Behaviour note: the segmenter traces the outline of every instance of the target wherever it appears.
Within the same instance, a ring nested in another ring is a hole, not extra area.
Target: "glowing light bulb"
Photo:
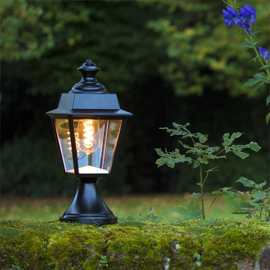
[[[81,149],[80,147],[79,134],[79,133],[74,131],[75,140],[77,155],[78,158],[80,154],[81,153],[79,153]],[[68,138],[68,143],[67,141],[68,147],[68,151],[69,149],[70,153],[72,153],[72,149],[71,142],[70,133],[69,131],[67,132]]]
[[[80,120],[78,126],[80,142],[80,151],[81,151],[88,155],[95,152],[100,148],[101,144],[101,138],[99,120],[94,120],[88,119],[86,120]]]
[[[72,146],[71,139],[68,122],[62,122],[58,121],[60,122],[57,127],[57,131],[59,135],[59,138],[64,157],[69,160],[70,160],[73,158],[72,153]],[[74,133],[76,149],[77,153],[77,157],[78,159],[82,159],[85,155],[85,153],[81,152],[79,136],[78,128],[75,124],[74,127]]]
[[[90,121],[86,121],[83,125],[84,125],[84,135],[85,139],[83,140],[84,142],[85,147],[89,149],[93,147],[94,136],[93,138],[94,133],[93,120],[88,120]]]

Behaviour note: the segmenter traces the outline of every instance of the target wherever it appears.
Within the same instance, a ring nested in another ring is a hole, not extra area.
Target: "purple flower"
[[[250,23],[253,24],[258,20],[254,19],[256,18],[256,11],[253,7],[249,5],[246,5],[244,6],[247,19],[249,19]]]
[[[230,13],[227,11],[223,9],[222,11],[224,16],[224,23],[229,26],[232,27],[233,27],[234,22],[232,18]]]
[[[240,10],[240,14],[239,14],[241,21],[242,24],[244,24],[248,23],[248,17],[246,12],[244,8],[241,7]]]
[[[228,5],[227,4],[227,9],[231,16],[236,26],[240,23],[241,23],[241,20],[236,10],[231,7]]]
[[[222,10],[224,17],[224,23],[229,26],[232,27],[234,24],[240,26],[241,28],[246,30],[249,35],[250,33],[251,28],[250,24],[254,24],[256,21],[256,11],[253,7],[249,5],[245,5],[243,9],[243,7],[240,8],[239,16],[236,10],[231,7],[232,6],[227,5],[227,10]]]
[[[262,56],[265,61],[268,59],[266,58],[270,58],[269,53],[269,51],[268,50],[263,48],[259,46],[258,45],[259,52],[261,56]]]
[[[224,23],[232,28],[233,24],[238,25],[242,24],[241,23],[241,20],[239,15],[238,15],[237,11],[233,9],[233,8],[228,5],[227,6],[227,10],[222,10],[224,17]]]

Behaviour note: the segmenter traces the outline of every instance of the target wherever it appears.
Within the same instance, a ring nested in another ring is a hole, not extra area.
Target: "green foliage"
[[[176,149],[172,152],[167,152],[167,149],[164,153],[160,148],[155,149],[157,153],[161,158],[156,162],[159,167],[165,164],[169,167],[174,168],[175,164],[180,163],[186,162],[190,164],[193,164],[193,168],[197,168],[203,164],[208,164],[210,160],[226,158],[226,155],[219,156],[219,154],[225,151],[225,155],[231,152],[243,159],[249,156],[249,154],[242,151],[244,149],[250,149],[254,151],[259,151],[261,147],[255,142],[251,142],[245,145],[233,145],[234,140],[242,136],[242,133],[238,132],[231,134],[227,133],[223,135],[223,141],[222,146],[224,147],[221,151],[221,148],[217,146],[213,147],[204,144],[207,140],[208,135],[202,134],[198,132],[196,133],[191,133],[187,128],[189,125],[189,123],[184,125],[173,123],[174,129],[165,128],[170,135],[171,136],[181,136],[179,142],[186,152],[186,154],[191,154],[191,158],[185,155],[181,155],[179,149]],[[182,140],[189,138],[193,145],[184,144]],[[198,139],[198,142],[195,142],[194,139]]]
[[[179,149],[175,149],[175,151],[171,152],[168,153],[166,149],[164,153],[161,149],[155,149],[157,153],[157,154],[161,156],[161,158],[156,162],[158,166],[159,167],[165,164],[169,167],[172,168],[174,168],[175,164],[180,163],[188,162],[191,163],[192,161],[190,157],[186,157],[185,155],[182,155],[179,153]]]
[[[179,207],[171,211],[179,213],[183,218],[183,220],[198,219],[202,218],[201,217],[201,209],[198,204],[193,201],[188,201],[186,205],[186,207]]]
[[[201,255],[196,252],[193,256],[194,260],[195,258],[196,260],[195,264],[196,262],[196,266],[199,266],[197,267],[201,266],[201,260],[200,262],[201,258]]]
[[[262,54],[257,51],[260,47],[259,45],[257,50],[257,43],[259,42],[255,42],[253,38],[257,33],[260,33],[258,31],[254,33],[245,30],[240,32],[244,33],[246,44],[245,42],[244,47],[249,49],[253,49],[254,52],[256,56],[250,60],[256,63],[257,59],[260,64],[261,65],[260,70],[264,70],[264,72],[258,73],[255,74],[252,79],[250,79],[242,86],[245,87],[254,87],[254,90],[256,90],[264,85],[270,84],[270,63],[269,59],[264,59]],[[227,4],[236,10],[239,11],[239,6],[237,2],[238,1],[231,1],[227,2]],[[269,120],[269,114],[267,114],[266,119],[267,124]],[[269,52],[266,48],[266,50],[269,55]],[[258,16],[258,19],[260,19],[260,16]]]
[[[127,87],[134,78],[143,74],[157,74],[171,81],[177,95],[199,94],[213,86],[215,90],[228,90],[234,95],[245,93],[249,95],[258,95],[247,88],[241,90],[239,77],[250,77],[255,68],[249,66],[247,71],[240,68],[252,54],[247,50],[243,52],[238,45],[241,40],[241,36],[231,34],[231,30],[221,24],[223,3],[219,1],[206,1],[202,3],[198,0],[194,2],[156,1],[149,1],[145,3],[138,1],[111,1],[101,2],[97,1],[39,2],[23,0],[19,1],[3,1],[1,8],[1,14],[2,59],[6,62],[16,62],[23,65],[22,75],[30,81],[34,78],[35,84],[29,87],[29,91],[34,94],[50,95],[64,90],[68,85],[72,86],[77,77],[76,73],[72,73],[74,65],[79,66],[86,58],[91,58],[105,69],[101,78],[106,82],[110,82],[110,88],[120,92],[127,91]],[[255,25],[263,31],[267,31],[269,11],[264,2],[259,2],[254,5],[257,10],[258,23]],[[267,45],[267,37],[260,36],[259,40]],[[237,65],[235,58],[236,54],[240,55]],[[47,80],[48,76],[52,79],[53,83]],[[41,66],[37,60],[42,60]]]
[[[162,1],[158,6],[167,11],[168,15],[149,22],[148,26],[160,34],[160,38],[156,41],[157,45],[163,48],[169,60],[168,62],[164,62],[160,67],[165,76],[172,82],[178,95],[200,94],[210,87],[219,90],[225,89],[233,95],[244,93],[250,96],[261,94],[261,92],[255,92],[254,89],[242,88],[241,78],[246,79],[256,72],[257,67],[253,65],[247,66],[246,62],[253,57],[252,52],[248,50],[243,51],[240,46],[243,39],[238,30],[232,29],[222,23],[222,10],[225,4],[221,1],[201,1],[198,0],[190,2]],[[267,21],[269,17],[269,8],[261,1],[255,1],[252,5],[257,11],[257,22],[254,28],[259,29],[263,32],[268,32],[267,25]],[[260,44],[267,44],[267,35],[261,35],[257,37]],[[245,69],[241,68],[245,65]],[[234,58],[238,55],[237,59]]]
[[[256,90],[261,87],[261,86],[265,84],[269,84],[270,82],[269,76],[266,76],[268,75],[264,72],[260,72],[262,73],[258,73],[254,75],[254,78],[248,80],[243,86],[244,87],[250,87],[255,86],[254,90],[255,89]]]
[[[19,221],[0,221],[0,265],[2,270],[13,269],[20,269],[29,270],[35,269],[37,265],[40,270],[56,270],[65,269],[69,270],[120,269],[196,269],[199,265],[203,269],[217,269],[222,270],[237,269],[239,263],[247,259],[256,259],[263,246],[270,240],[270,228],[265,223],[248,219],[237,220],[193,221],[188,221],[177,224],[168,224],[145,222],[145,226],[140,228],[118,224],[102,227],[102,232],[96,226],[55,222],[38,222],[29,220]]]
[[[101,255],[101,258],[99,262],[99,266],[103,269],[108,267],[108,263],[107,256]]]
[[[240,177],[235,183],[241,183],[244,187],[249,188],[249,191],[244,191],[246,192],[236,190],[230,187],[222,188],[213,194],[220,194],[224,195],[227,200],[229,206],[234,214],[247,214],[249,218],[264,220],[268,222],[270,221],[270,188],[262,188],[266,185],[266,181],[259,184],[255,182],[244,177]]]
[[[119,224],[122,226],[129,226],[140,227],[138,228],[145,226],[145,222],[158,223],[160,223],[163,218],[163,217],[156,216],[152,210],[152,207],[149,207],[148,211],[149,212],[145,215],[140,214],[140,217],[134,218],[130,216],[125,219],[124,218],[120,218],[119,220]]]
[[[109,83],[108,90],[112,89],[115,92],[126,92],[129,84],[137,77],[147,72],[149,76],[158,64],[160,50],[154,46],[151,36],[155,36],[154,32],[145,27],[146,21],[156,16],[155,13],[148,12],[146,8],[138,7],[136,2],[110,1],[103,2],[95,1],[61,1],[57,2],[31,1],[24,0],[16,1],[3,1],[1,8],[1,15],[2,27],[1,31],[2,43],[1,59],[8,63],[18,62],[15,67],[23,66],[17,74],[11,75],[33,83],[27,87],[30,94],[35,95],[39,94],[46,96],[69,91],[74,84],[81,78],[76,70],[87,58],[91,58],[96,64],[104,70],[100,76],[100,80]],[[152,58],[148,57],[151,52]]]
[[[202,210],[202,216],[205,220],[205,214],[203,192],[203,188],[206,181],[208,177],[209,172],[213,171],[215,168],[210,169],[206,171],[206,175],[204,179],[202,173],[202,166],[208,164],[212,160],[223,158],[226,158],[226,154],[231,152],[242,159],[246,158],[250,155],[242,150],[245,149],[250,149],[256,152],[260,150],[261,147],[255,142],[251,142],[245,145],[237,145],[233,144],[234,140],[242,136],[242,133],[238,132],[232,134],[226,133],[223,136],[223,144],[222,142],[223,149],[217,146],[212,147],[205,144],[207,140],[208,135],[203,134],[198,132],[196,133],[191,133],[188,129],[189,123],[182,125],[173,123],[174,129],[165,128],[170,135],[171,136],[180,136],[180,140],[177,140],[185,151],[185,155],[180,154],[179,148],[172,152],[167,152],[167,149],[164,153],[161,149],[155,149],[157,153],[160,157],[156,162],[159,167],[163,165],[167,165],[169,167],[174,168],[175,164],[187,162],[189,166],[189,164],[193,164],[193,169],[200,167],[200,181],[198,184],[200,187],[201,204]],[[192,144],[190,145],[183,143],[183,139],[188,139]],[[198,192],[192,196],[199,199]],[[226,153],[221,156],[218,155],[222,153]],[[191,155],[190,157],[186,156],[187,155]]]
[[[2,166],[0,176],[2,180],[1,183],[1,190],[4,194],[8,190],[10,194],[17,195],[27,195],[44,197],[47,196],[54,196],[58,194],[67,195],[73,195],[76,188],[76,181],[67,181],[64,176],[61,170],[61,165],[59,157],[57,153],[57,148],[54,141],[50,142],[40,138],[36,139],[33,139],[29,136],[25,136],[20,138],[16,138],[13,142],[6,143],[2,149],[1,154],[1,161],[4,166]]]
[[[35,59],[39,59],[44,55],[53,49],[58,47],[62,38],[65,46],[72,46],[76,43],[80,42],[83,38],[82,33],[76,31],[76,24],[87,23],[92,12],[91,9],[83,9],[81,3],[69,3],[70,10],[66,9],[65,4],[61,1],[57,3],[49,2],[45,4],[41,2],[38,3],[21,0],[21,1],[10,0],[12,1],[4,1],[1,3],[2,37],[2,58],[8,62],[13,61]]]
[[[221,187],[234,186],[235,179],[237,179],[242,175],[246,175],[247,178],[252,179],[256,179],[257,184],[268,178],[269,164],[269,153],[263,149],[254,155],[250,155],[247,159],[242,159],[237,156],[233,154],[229,154],[230,156],[226,159],[222,159],[222,165],[219,159],[211,161],[208,166],[205,166],[205,171],[213,167],[217,167],[215,170],[209,173],[209,179],[212,183],[209,185],[205,185],[204,189],[206,193],[210,193],[214,190],[217,190]],[[193,170],[190,169],[190,166],[181,166],[174,168],[174,173],[173,177],[174,181],[170,192],[177,193],[191,193],[197,194],[198,184],[197,186],[198,171],[197,169]]]
[[[250,155],[247,153],[241,151],[244,149],[248,149],[248,148],[256,152],[258,152],[261,148],[258,144],[254,142],[250,142],[249,144],[245,145],[232,145],[233,141],[237,138],[241,137],[242,135],[243,134],[239,132],[231,134],[231,138],[229,133],[224,134],[223,136],[223,140],[224,142],[222,144],[226,153],[232,152],[233,153],[243,159],[247,158]]]

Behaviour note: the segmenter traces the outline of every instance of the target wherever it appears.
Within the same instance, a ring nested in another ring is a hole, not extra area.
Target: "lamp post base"
[[[84,224],[94,224],[99,226],[117,223],[117,217],[115,217],[102,198],[97,187],[96,181],[92,183],[79,183],[76,194],[72,203],[70,207],[66,211],[63,216],[58,219],[62,222],[76,222]]]

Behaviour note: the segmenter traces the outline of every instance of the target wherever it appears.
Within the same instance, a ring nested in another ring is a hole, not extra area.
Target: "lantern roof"
[[[74,85],[69,93],[63,93],[62,95],[57,109],[47,112],[47,116],[48,115],[53,118],[59,118],[69,116],[80,116],[84,117],[90,116],[99,118],[103,118],[107,117],[112,118],[122,118],[131,117],[132,114],[121,109],[116,94],[110,94],[105,87],[105,86],[97,81],[96,76],[100,69],[95,64],[92,60],[88,59],[82,66],[78,68],[78,69],[82,75],[81,81]]]

